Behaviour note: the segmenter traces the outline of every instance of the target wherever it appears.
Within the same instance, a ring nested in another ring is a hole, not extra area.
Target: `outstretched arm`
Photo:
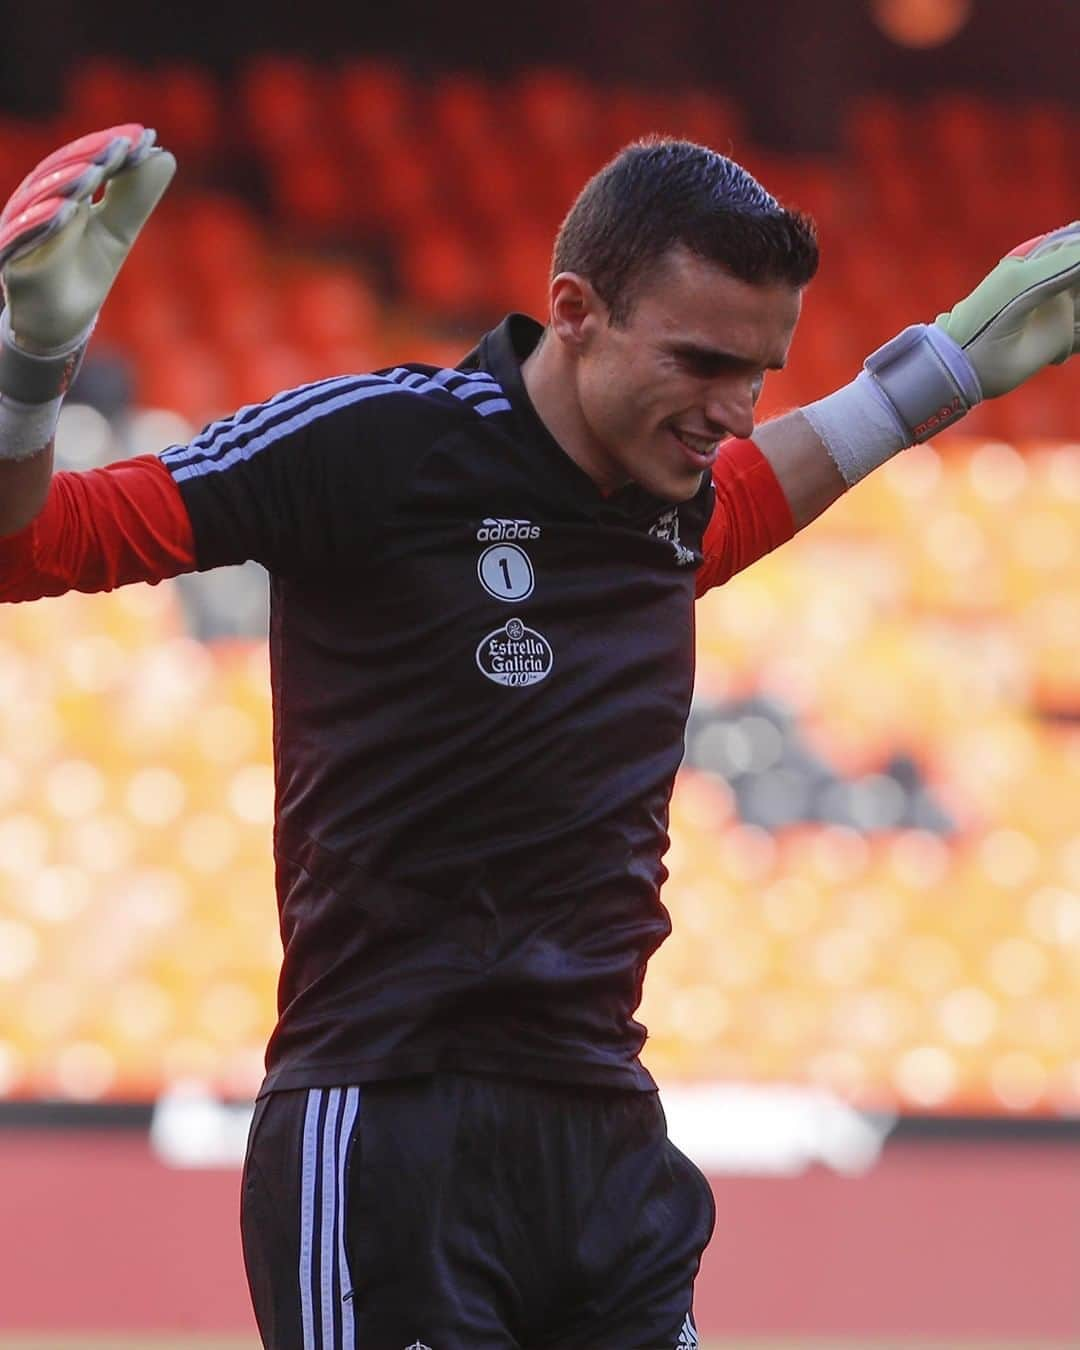
[[[154,145],[154,132],[136,124],[124,124],[78,139],[46,158],[22,181],[0,215],[0,273],[6,306],[0,318],[0,536],[12,535],[31,523],[46,503],[52,469],[52,444],[61,402],[76,372],[99,311],[132,244],[172,177],[176,160]]]
[[[857,380],[831,396],[757,428],[753,439],[775,473],[788,500],[796,530],[805,526],[856,482],[905,447],[926,440],[959,420],[979,401],[1009,393],[1048,364],[1061,364],[1080,347],[1080,221],[1026,242],[1006,256],[966,299],[928,325],[913,325],[870,356]]]

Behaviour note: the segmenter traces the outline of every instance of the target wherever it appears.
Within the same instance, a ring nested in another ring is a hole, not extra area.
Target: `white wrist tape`
[[[11,326],[9,309],[0,314],[0,461],[21,461],[32,457],[47,447],[53,440],[64,395],[78,371],[93,325],[62,348],[42,353],[28,352],[18,344]]]
[[[46,403],[25,404],[0,393],[0,461],[19,461],[29,459],[47,447],[54,438],[63,397],[57,397]]]
[[[804,415],[829,452],[849,487],[902,449],[925,440],[961,418],[983,397],[976,371],[962,349],[938,325],[913,325],[870,355],[860,376],[837,392],[802,409]]]
[[[846,484],[850,487],[913,442],[909,434],[875,389],[872,375],[863,370],[855,380],[827,397],[803,407],[801,411],[830,454]]]

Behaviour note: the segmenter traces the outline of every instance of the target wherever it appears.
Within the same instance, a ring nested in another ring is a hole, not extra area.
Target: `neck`
[[[615,491],[625,480],[612,473],[612,467],[595,445],[580,406],[572,360],[558,340],[546,329],[544,336],[522,364],[523,380],[530,399],[540,419],[562,449],[592,480],[604,495]]]

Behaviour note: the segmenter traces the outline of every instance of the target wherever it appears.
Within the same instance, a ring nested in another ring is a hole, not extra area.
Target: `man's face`
[[[749,284],[680,247],[670,251],[650,275],[640,281],[629,318],[622,326],[609,324],[607,309],[590,289],[576,366],[577,396],[584,428],[583,466],[604,490],[614,490],[631,479],[660,499],[676,502],[693,498],[716,456],[718,442],[729,436],[748,437],[754,428],[753,411],[767,370],[784,365],[801,307],[801,289],[785,283]]]

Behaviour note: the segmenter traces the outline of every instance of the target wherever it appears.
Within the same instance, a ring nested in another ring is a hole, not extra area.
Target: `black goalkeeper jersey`
[[[633,485],[607,498],[552,439],[530,403],[519,367],[542,331],[532,320],[512,315],[454,371],[416,365],[320,382],[243,411],[162,456],[190,514],[199,569],[255,558],[269,569],[276,790],[275,859],[284,959],[264,1090],[355,1083],[447,1067],[650,1089],[655,1085],[638,1058],[646,1033],[635,1019],[647,959],[670,931],[660,898],[670,795],[680,759],[692,685],[694,575],[714,497],[707,475],[696,498],[676,508]]]

